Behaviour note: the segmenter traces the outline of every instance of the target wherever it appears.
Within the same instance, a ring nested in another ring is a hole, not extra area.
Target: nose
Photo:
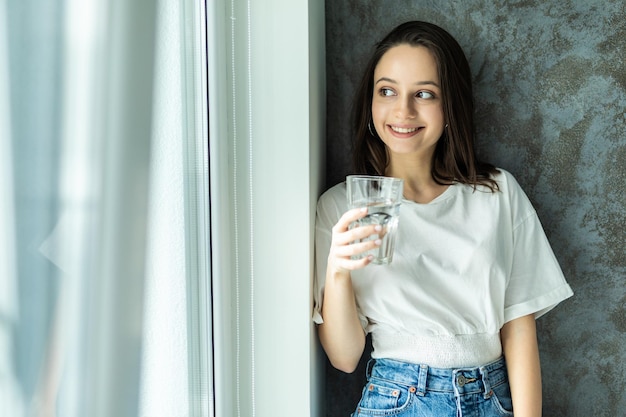
[[[400,119],[414,119],[417,115],[417,109],[414,102],[413,97],[403,98],[398,100],[396,104],[396,116]]]

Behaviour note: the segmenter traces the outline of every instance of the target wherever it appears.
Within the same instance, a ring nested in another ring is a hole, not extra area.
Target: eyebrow
[[[382,77],[376,81],[375,84],[376,85],[381,82],[389,82],[394,84],[398,84],[399,83],[395,80],[386,77]],[[414,83],[414,85],[432,85],[439,88],[439,85],[433,81],[419,81]]]

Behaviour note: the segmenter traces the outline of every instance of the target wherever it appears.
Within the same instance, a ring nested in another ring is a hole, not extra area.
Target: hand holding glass
[[[352,175],[346,178],[348,203],[349,209],[367,207],[368,212],[366,216],[352,224],[349,228],[368,225],[380,225],[383,229],[377,234],[373,234],[366,238],[356,242],[381,239],[381,246],[353,257],[353,259],[360,259],[367,256],[373,255],[372,263],[382,265],[391,263],[394,251],[400,206],[403,193],[403,180],[397,178],[378,176]]]

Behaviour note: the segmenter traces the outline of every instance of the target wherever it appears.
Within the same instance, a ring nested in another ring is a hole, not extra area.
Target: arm
[[[322,313],[325,322],[319,325],[318,330],[320,341],[332,365],[339,370],[350,373],[355,370],[365,346],[365,334],[359,320],[349,272],[333,274],[330,270],[327,274]]]
[[[329,359],[333,366],[345,372],[353,372],[357,366],[365,346],[365,335],[358,316],[350,271],[365,267],[372,259],[366,258],[352,261],[351,256],[373,248],[381,243],[379,241],[351,244],[354,240],[363,238],[373,234],[376,230],[374,226],[365,226],[349,230],[350,223],[366,215],[366,210],[354,209],[344,214],[332,230],[332,241],[328,259],[322,311],[323,323],[318,326],[320,341]]]
[[[542,394],[540,365],[536,331],[536,325],[534,315],[530,314],[506,323],[500,331],[504,354],[506,361],[510,384],[514,410],[516,417],[539,417],[542,413]]]

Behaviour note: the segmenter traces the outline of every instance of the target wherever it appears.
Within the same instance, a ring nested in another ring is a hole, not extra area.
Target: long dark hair
[[[498,189],[497,184],[490,175],[498,172],[494,166],[476,159],[474,144],[474,109],[470,67],[463,51],[458,43],[447,31],[431,23],[416,21],[402,23],[394,29],[377,45],[373,54],[367,65],[355,97],[353,112],[353,126],[355,133],[353,160],[355,172],[362,174],[384,175],[389,162],[386,146],[378,136],[367,126],[372,120],[371,109],[375,68],[383,55],[391,48],[403,44],[426,47],[433,55],[437,63],[439,80],[441,85],[443,113],[447,127],[437,144],[434,154],[431,174],[436,183],[448,185],[457,182],[473,185],[485,185],[493,191]]]

